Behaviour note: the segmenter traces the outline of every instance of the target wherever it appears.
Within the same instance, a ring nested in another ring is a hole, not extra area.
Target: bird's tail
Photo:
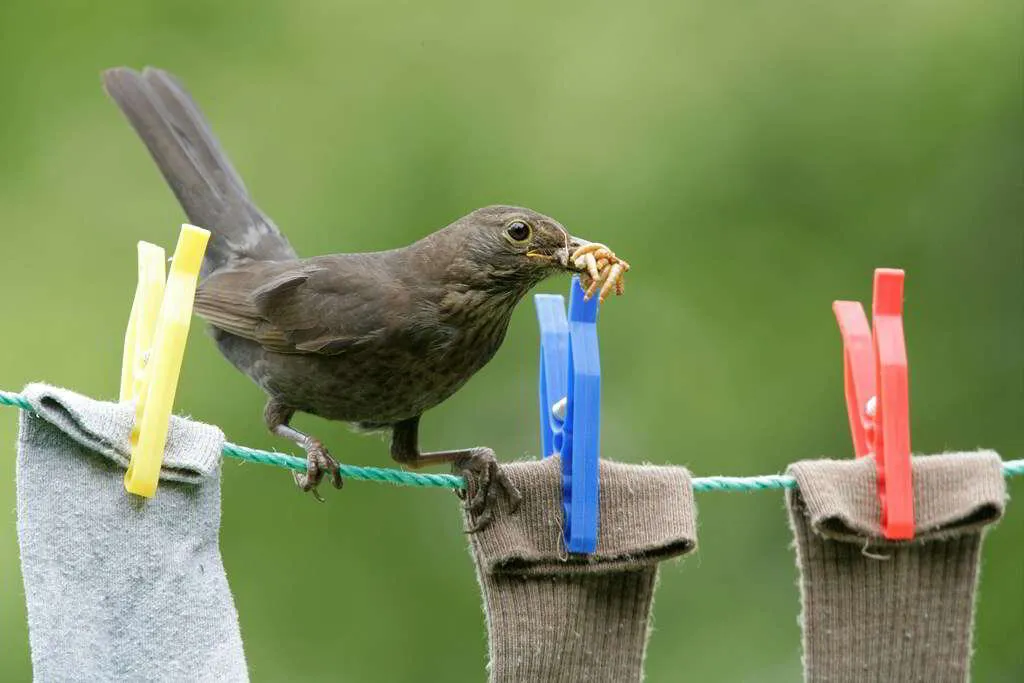
[[[164,71],[147,67],[141,72],[121,67],[105,71],[102,76],[105,89],[118,105],[146,146],[192,223],[210,230],[212,234],[202,268],[203,276],[239,260],[285,260],[297,258],[294,250],[270,219],[253,203],[244,184],[220,146],[201,111],[187,91],[175,77]]]

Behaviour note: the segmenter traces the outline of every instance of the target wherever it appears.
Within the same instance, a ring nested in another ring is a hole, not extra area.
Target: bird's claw
[[[463,476],[466,482],[466,489],[458,494],[465,502],[465,507],[472,521],[467,531],[473,534],[485,528],[493,521],[494,508],[497,504],[499,495],[504,493],[508,502],[509,513],[517,512],[523,497],[500,467],[493,451],[488,448],[475,448],[453,461],[453,471]]]
[[[307,455],[307,469],[305,473],[294,472],[295,482],[302,491],[311,493],[317,501],[325,502],[317,489],[325,474],[330,474],[331,482],[335,488],[341,489],[344,483],[340,473],[340,467],[337,461],[333,459],[320,441],[311,439],[305,447]]]

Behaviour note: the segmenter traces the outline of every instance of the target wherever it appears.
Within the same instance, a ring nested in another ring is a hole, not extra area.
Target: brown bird
[[[343,486],[337,464],[320,441],[289,426],[296,411],[350,423],[365,431],[391,430],[391,458],[409,468],[448,462],[467,479],[466,504],[478,529],[489,523],[496,496],[503,490],[514,510],[521,497],[498,466],[492,449],[481,447],[424,453],[417,446],[420,415],[449,398],[492,358],[502,342],[515,306],[533,286],[554,273],[577,271],[569,256],[588,241],[572,237],[557,220],[523,207],[493,206],[479,209],[408,246],[388,251],[331,255],[300,259],[273,222],[256,206],[193,99],[177,79],[163,70],[115,68],[103,73],[103,84],[147,147],[191,222],[212,231],[195,300],[195,311],[209,323],[220,352],[270,396],[263,415],[269,430],[298,444],[307,454],[307,473],[294,475],[298,486],[320,498],[316,489],[326,472],[337,489]]]

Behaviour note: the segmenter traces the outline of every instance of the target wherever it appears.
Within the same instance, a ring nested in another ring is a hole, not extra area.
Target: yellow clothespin
[[[139,278],[125,339],[121,378],[120,401],[136,400],[135,422],[131,437],[131,460],[124,479],[126,491],[145,497],[152,497],[156,491],[170,419],[191,318],[199,271],[210,233],[193,225],[183,224],[165,284],[164,249],[141,241],[138,246]]]
[[[152,339],[165,287],[165,252],[163,248],[146,242],[138,242],[138,281],[125,339],[121,376],[121,385],[119,398],[121,402],[131,401],[140,393],[147,357],[152,345]]]

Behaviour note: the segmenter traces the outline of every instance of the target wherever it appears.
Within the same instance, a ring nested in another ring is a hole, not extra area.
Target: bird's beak
[[[565,269],[575,271],[577,270],[570,261],[570,257],[581,247],[591,243],[587,240],[569,235],[567,235],[567,242],[565,247],[561,247],[554,252],[553,256],[558,263]]]
[[[571,261],[571,257],[580,247],[592,243],[584,239],[575,237],[566,233],[565,238],[565,245],[550,252],[544,251],[533,251],[527,252],[527,256],[533,258],[541,259],[557,265],[566,270],[577,272],[579,269]]]

